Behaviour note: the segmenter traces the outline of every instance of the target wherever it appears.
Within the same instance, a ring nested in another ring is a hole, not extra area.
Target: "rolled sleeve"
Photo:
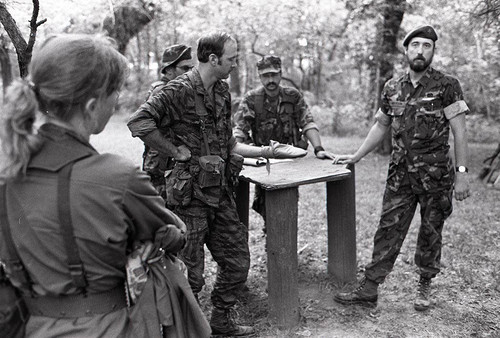
[[[384,126],[388,126],[391,125],[392,121],[392,118],[383,112],[382,109],[379,108],[376,113],[375,116],[375,120]]]
[[[469,109],[465,101],[461,100],[460,100],[451,104],[444,108],[444,113],[447,119],[450,120],[455,117],[461,114],[463,114],[469,111]]]
[[[144,103],[136,111],[130,118],[127,125],[131,132],[133,137],[141,137],[146,135],[157,129],[160,129],[169,124],[172,119],[169,107],[173,107],[172,102],[175,102],[174,95],[175,91],[170,89],[169,91],[166,86],[164,89],[152,96]]]
[[[310,122],[306,124],[302,129],[302,133],[303,135],[305,134],[307,130],[314,129],[318,130],[319,132],[319,128],[315,122]]]
[[[127,125],[132,134],[133,137],[142,137],[148,134],[157,129],[157,124],[152,116],[141,106],[129,119]]]

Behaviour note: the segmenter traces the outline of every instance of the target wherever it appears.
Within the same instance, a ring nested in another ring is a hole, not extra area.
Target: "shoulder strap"
[[[205,150],[206,155],[210,155],[210,151],[207,134],[206,133],[206,121],[204,117],[208,115],[206,108],[202,99],[194,89],[195,102],[196,112],[200,121],[200,129],[202,134]],[[194,87],[195,82],[194,73],[191,71],[186,73],[186,74],[190,81]],[[201,150],[203,154],[203,149],[201,149]]]
[[[255,125],[257,129],[260,125],[259,120],[263,113],[264,109],[264,91],[257,93],[255,97],[254,107],[255,117]]]
[[[0,224],[2,233],[5,240],[7,252],[9,257],[6,266],[10,276],[15,278],[20,284],[22,289],[28,290],[32,291],[31,285],[31,281],[19,256],[12,236],[7,210],[7,183],[5,183],[0,185]],[[25,222],[26,218],[21,208],[16,205],[16,209],[18,209],[20,213],[21,222]],[[13,198],[12,201],[17,204],[17,199]]]
[[[85,271],[74,236],[74,230],[72,222],[70,206],[70,180],[73,164],[75,162],[72,162],[62,168],[58,174],[58,185],[57,190],[58,208],[59,222],[61,226],[61,232],[68,259],[69,270],[74,283],[78,287],[83,289],[84,293],[86,293],[86,287],[88,284],[85,275]]]

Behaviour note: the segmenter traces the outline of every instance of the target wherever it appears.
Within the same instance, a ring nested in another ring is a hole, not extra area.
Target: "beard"
[[[431,56],[428,60],[426,59],[422,56],[418,56],[411,60],[408,59],[410,69],[418,73],[424,71],[429,67],[432,62],[433,56]]]

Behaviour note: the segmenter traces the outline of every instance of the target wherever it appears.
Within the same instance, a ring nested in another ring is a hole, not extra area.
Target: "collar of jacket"
[[[70,130],[51,123],[48,123],[41,126],[38,132],[39,136],[43,138],[43,144],[37,153],[33,155],[28,166],[29,169],[39,169],[56,172],[69,163],[74,162],[92,155],[97,154],[97,151],[87,142],[83,140],[74,132]]]

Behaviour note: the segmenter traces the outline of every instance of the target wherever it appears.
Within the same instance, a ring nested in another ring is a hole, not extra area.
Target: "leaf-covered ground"
[[[480,144],[470,143],[470,172],[472,196],[463,202],[454,202],[454,212],[446,222],[443,235],[442,271],[434,281],[432,290],[433,306],[429,311],[422,313],[416,312],[412,307],[418,275],[413,259],[419,222],[418,210],[394,269],[380,289],[379,304],[376,310],[343,306],[333,302],[332,297],[341,287],[328,278],[326,270],[327,245],[326,241],[325,186],[321,184],[302,186],[299,190],[298,248],[301,319],[298,326],[289,330],[280,330],[267,319],[267,274],[265,240],[262,230],[262,219],[254,212],[250,211],[250,247],[252,260],[247,290],[238,306],[241,321],[255,326],[258,337],[482,337],[500,337],[500,190],[485,186],[474,179],[482,165],[482,160],[492,153],[497,144]],[[356,202],[357,249],[358,271],[362,271],[371,258],[373,236],[377,227],[387,169],[388,157],[371,154],[356,165]],[[122,119],[117,116],[101,135],[93,136],[91,142],[100,150],[121,154],[139,163],[141,158],[142,147],[139,140],[131,138]],[[342,153],[354,151],[362,142],[362,138],[356,136],[340,138],[323,136],[324,147],[334,152]],[[202,306],[208,316],[210,312],[209,293],[212,287],[216,268],[207,251],[206,287],[202,295]]]

